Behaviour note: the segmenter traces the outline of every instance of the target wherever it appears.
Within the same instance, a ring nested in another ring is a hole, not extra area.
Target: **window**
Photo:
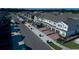
[[[55,23],[54,23],[55,25],[57,24]]]
[[[59,27],[61,27],[63,26],[58,24]]]
[[[65,28],[66,30],[66,27]]]
[[[49,22],[51,22],[50,19]]]

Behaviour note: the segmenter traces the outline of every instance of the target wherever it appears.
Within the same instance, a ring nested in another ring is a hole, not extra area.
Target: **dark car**
[[[22,21],[23,25],[25,22],[26,21]]]
[[[14,23],[18,24],[20,23],[16,22]]]
[[[43,37],[43,35],[39,34],[40,37]]]

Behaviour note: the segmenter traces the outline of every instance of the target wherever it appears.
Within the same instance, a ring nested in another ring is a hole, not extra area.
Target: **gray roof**
[[[64,13],[62,16],[68,17],[69,19],[69,17],[72,18],[78,18],[79,20],[79,14],[72,14]]]
[[[79,15],[79,14],[74,15],[76,14],[69,14],[59,15],[55,15],[51,13],[42,13],[38,16],[41,18],[43,18],[54,21],[55,22],[61,22],[62,21],[68,25],[76,23],[79,23],[79,19],[73,19],[72,17],[78,17]],[[70,15],[71,17],[69,17]]]
[[[74,25],[79,23],[79,20],[75,20],[71,18],[69,18],[65,21],[62,22],[65,22],[66,24],[70,24]]]
[[[57,15],[57,16],[51,13],[40,13],[42,14],[38,16],[41,18],[43,18],[57,22],[62,21],[64,21],[68,19],[65,17],[60,16],[62,15]]]

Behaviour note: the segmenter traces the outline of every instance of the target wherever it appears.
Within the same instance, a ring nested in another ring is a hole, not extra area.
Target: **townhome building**
[[[63,37],[68,37],[79,33],[79,20],[74,20],[76,19],[66,17],[61,15],[57,16],[54,15],[50,13],[51,14],[47,13],[41,13],[39,16],[35,15],[34,18],[34,22],[37,22],[42,23],[46,26],[52,30],[53,30],[58,33]],[[75,16],[75,15],[74,14],[74,16]]]

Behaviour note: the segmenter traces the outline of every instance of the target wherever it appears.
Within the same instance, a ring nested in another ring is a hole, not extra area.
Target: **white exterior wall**
[[[34,20],[37,20],[37,18],[38,17],[34,16]]]
[[[42,19],[35,16],[34,17],[34,21],[38,22],[36,21],[42,21]]]
[[[68,29],[68,25],[64,24],[66,23],[60,22],[58,23],[57,23],[56,27],[63,30],[67,31]],[[59,25],[61,26],[58,26]]]
[[[66,37],[66,32],[65,31],[61,31],[61,29],[59,34],[64,37]]]
[[[54,26],[55,26],[57,25],[53,23],[56,23],[52,21],[47,19],[43,19],[42,21],[46,23],[50,24]]]
[[[64,30],[68,31],[68,25],[63,22],[61,22],[63,25]]]
[[[47,25],[47,27],[49,27],[52,30],[53,27],[51,27],[50,25],[55,26],[56,28],[54,28],[56,30],[59,31],[59,33],[61,36],[66,37],[66,32],[68,30],[68,25],[65,24],[64,22],[58,22],[58,23],[52,21],[47,19],[42,19],[42,18],[40,18],[38,19],[36,16],[34,18],[37,21],[38,20],[39,21],[46,22],[43,24]],[[47,22],[48,24],[46,24]],[[49,26],[48,24],[50,24]],[[60,26],[57,25],[60,25]],[[61,26],[61,27],[60,26]],[[63,31],[64,30],[64,31]]]
[[[50,20],[45,19],[42,21],[52,25],[52,26],[56,26],[54,27],[67,31],[68,29],[68,27],[65,23],[61,22],[57,23]],[[62,27],[57,26],[60,25]]]
[[[37,19],[40,21],[42,21],[42,19],[40,18]]]
[[[63,31],[56,28],[54,28],[56,33],[56,31],[59,31],[59,34],[64,37],[66,37],[66,31]]]

